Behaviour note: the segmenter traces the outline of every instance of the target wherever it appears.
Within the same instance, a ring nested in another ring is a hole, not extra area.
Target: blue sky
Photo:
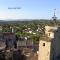
[[[53,17],[53,11],[55,10],[52,10],[56,8],[56,14],[59,19],[60,17],[60,0],[0,0],[0,19],[51,19],[52,15]],[[22,9],[15,9],[13,8],[17,8],[18,7]],[[8,8],[12,8],[13,9],[8,9]]]

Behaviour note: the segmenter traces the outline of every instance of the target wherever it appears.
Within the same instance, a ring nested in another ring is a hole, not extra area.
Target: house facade
[[[32,39],[29,37],[20,37],[20,38],[17,42],[17,47],[24,47],[27,48],[25,47],[30,48],[32,47]]]
[[[14,33],[8,32],[3,32],[5,33],[1,33],[3,34],[3,38],[5,42],[5,44],[9,45],[8,46],[8,47],[13,48],[14,46],[14,42],[16,41],[16,37]]]

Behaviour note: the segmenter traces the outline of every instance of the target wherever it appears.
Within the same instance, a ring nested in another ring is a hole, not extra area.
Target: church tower
[[[45,26],[45,36],[43,36],[43,38],[39,41],[39,54],[38,54],[38,60],[53,60],[53,53],[52,52],[53,52],[53,49],[51,49],[52,48],[52,42],[54,38],[54,31],[57,29],[57,27],[52,27],[52,26]],[[52,53],[52,54],[51,53]]]
[[[53,21],[56,25],[57,21],[56,12],[56,9],[54,9],[54,14],[52,18]]]

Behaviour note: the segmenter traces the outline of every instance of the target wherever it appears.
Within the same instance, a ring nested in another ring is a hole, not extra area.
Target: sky
[[[59,20],[60,18],[60,0],[0,0],[0,19],[51,19],[52,15],[53,17],[54,9],[56,9],[56,15],[58,18]]]

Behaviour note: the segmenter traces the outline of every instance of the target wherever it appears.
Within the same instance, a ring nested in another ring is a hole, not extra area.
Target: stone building
[[[60,34],[60,27],[54,26],[45,26],[45,36],[43,36],[41,40],[39,42],[39,49],[38,60],[56,60],[60,59],[60,46],[59,48],[60,42],[60,38],[59,40]]]
[[[20,37],[18,41],[17,42],[17,47],[24,47],[27,48],[25,47],[30,48],[32,47],[32,41],[31,37]]]
[[[14,33],[9,32],[5,32],[1,34],[3,34],[3,39],[8,46],[8,47],[13,48],[14,46],[14,42],[16,41],[16,37]]]
[[[53,43],[51,48],[53,48],[52,53],[53,51],[53,59],[56,60],[60,60],[60,27],[58,27],[58,29],[54,31],[54,39],[52,43]]]

